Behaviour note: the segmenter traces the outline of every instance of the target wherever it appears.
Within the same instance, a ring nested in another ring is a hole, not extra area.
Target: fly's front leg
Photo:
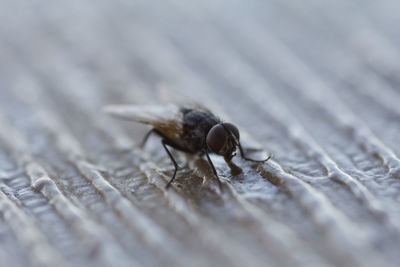
[[[213,172],[217,179],[219,186],[220,190],[222,190],[222,184],[218,175],[215,167],[211,160],[211,159],[207,151],[205,150],[204,152],[207,158],[209,165],[210,165]]]
[[[164,148],[171,160],[174,165],[175,169],[174,168],[174,173],[170,180],[169,181],[166,186],[166,189],[168,189],[173,181],[174,181],[175,177],[176,177],[177,171],[179,167],[171,152],[170,152],[168,148],[165,140],[163,138],[162,143],[162,144]]]
[[[269,155],[266,159],[262,160],[257,160],[248,158],[245,154],[243,149],[240,143],[238,143],[239,150],[242,158],[248,161],[259,163],[263,163],[269,160],[272,156],[273,155]]]

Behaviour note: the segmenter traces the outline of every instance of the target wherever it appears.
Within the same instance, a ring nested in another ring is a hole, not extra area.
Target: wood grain
[[[251,1],[136,1],[116,0],[76,1],[0,0],[0,266],[351,266],[398,266],[400,261],[400,136],[399,79],[400,49],[398,4],[395,0],[375,1]],[[213,158],[222,177],[224,190],[220,191],[205,160],[177,155],[183,167],[171,189],[166,190],[165,185],[174,169],[157,138],[152,138],[143,150],[137,146],[147,130],[146,126],[115,120],[102,113],[103,106],[113,104],[170,104],[196,102],[207,106],[224,119],[239,125],[249,146],[261,146],[274,155],[272,160],[262,165],[248,163],[239,158],[233,160],[243,171],[234,175],[219,157]]]

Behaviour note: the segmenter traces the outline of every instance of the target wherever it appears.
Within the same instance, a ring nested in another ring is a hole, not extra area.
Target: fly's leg
[[[143,149],[148,140],[151,135],[151,134],[156,133],[155,130],[156,129],[152,129],[148,132],[147,132],[143,139],[143,140],[140,145],[140,148]]]
[[[179,167],[176,161],[171,153],[167,147],[166,141],[163,138],[162,143],[162,144],[164,148],[171,160],[174,165],[175,169],[174,168],[174,173],[172,177],[169,181],[166,186],[166,189],[168,189],[173,181],[174,181],[175,177],[176,177],[177,171]]]
[[[219,186],[220,190],[222,190],[222,184],[220,180],[215,167],[211,160],[211,159],[207,151],[204,151],[205,154],[207,158],[209,165],[210,165],[213,172],[217,179]]]
[[[262,160],[257,160],[251,159],[246,156],[242,147],[240,143],[238,143],[239,150],[242,158],[248,161],[259,163],[263,163],[269,160],[272,156],[273,155],[269,155],[266,159]]]

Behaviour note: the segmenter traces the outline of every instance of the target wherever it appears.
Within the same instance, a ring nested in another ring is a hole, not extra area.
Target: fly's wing
[[[183,115],[179,106],[173,105],[114,105],[110,106],[105,106],[104,111],[114,117],[118,118],[137,122],[145,124],[150,125],[157,130],[170,139],[176,140],[182,135],[183,131]]]

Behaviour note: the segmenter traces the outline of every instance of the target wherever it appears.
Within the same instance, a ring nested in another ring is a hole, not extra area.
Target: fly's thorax
[[[214,115],[210,112],[205,110],[191,109],[181,109],[183,116],[183,133],[179,142],[181,146],[186,148],[192,152],[198,152],[205,149],[206,139],[207,134],[214,125],[220,123],[220,120]]]

